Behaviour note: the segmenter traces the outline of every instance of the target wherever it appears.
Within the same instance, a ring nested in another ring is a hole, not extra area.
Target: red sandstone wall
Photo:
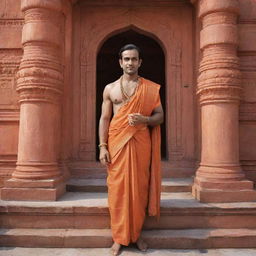
[[[21,34],[23,22],[23,15],[20,10],[20,0],[0,0],[0,187],[4,178],[6,178],[14,170],[17,156],[17,149],[19,118],[19,113],[18,96],[16,92],[15,76],[22,56],[21,41]],[[239,20],[239,33],[240,37],[239,50],[239,55],[241,59],[241,67],[243,78],[243,82],[244,92],[240,108],[240,158],[242,162],[243,169],[247,171],[247,176],[256,180],[256,100],[256,46],[255,42],[256,38],[256,0],[240,0],[241,12]],[[197,55],[196,60],[199,60],[198,44],[196,43],[197,49],[195,50]],[[69,134],[68,130],[64,133]]]
[[[239,35],[239,50],[238,54],[240,58],[242,77],[242,84],[244,91],[240,107],[240,157],[243,169],[245,170],[248,177],[256,180],[256,42],[256,0],[240,0]]]
[[[0,0],[0,187],[2,184],[3,178],[5,178],[11,174],[15,167],[17,156],[18,129],[19,123],[19,112],[18,97],[16,90],[15,75],[18,69],[22,54],[21,43],[21,35],[23,23],[23,15],[20,10],[20,0]]]

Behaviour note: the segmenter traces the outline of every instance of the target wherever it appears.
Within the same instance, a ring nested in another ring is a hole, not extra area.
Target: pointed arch
[[[118,79],[122,75],[122,71],[120,68],[118,60],[118,53],[121,47],[129,43],[133,43],[141,48],[143,61],[139,71],[139,75],[162,85],[161,94],[161,100],[165,112],[165,55],[163,49],[156,40],[149,36],[138,32],[139,30],[132,26],[129,27],[119,31],[120,33],[104,38],[103,42],[98,50],[97,59],[97,77],[96,82],[97,86],[96,93],[96,120],[98,121],[100,116],[101,110],[102,95],[105,85]],[[166,136],[165,123],[162,126],[162,158],[166,159]],[[96,132],[98,129],[98,122],[96,123],[97,127]],[[98,138],[96,133],[96,135],[96,141]]]
[[[120,28],[110,32],[109,34],[105,35],[105,36],[98,45],[97,48],[97,53],[98,53],[104,43],[110,38],[122,33],[129,31],[133,31],[139,34],[141,34],[148,37],[157,42],[162,49],[164,53],[165,54],[166,54],[166,50],[165,45],[159,37],[151,32],[145,30],[133,24],[130,24],[130,25]]]

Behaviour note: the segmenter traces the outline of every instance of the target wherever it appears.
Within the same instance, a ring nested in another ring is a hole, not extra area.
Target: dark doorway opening
[[[102,96],[104,88],[106,85],[118,79],[122,75],[122,71],[119,65],[118,58],[118,53],[122,46],[129,43],[132,43],[136,45],[141,49],[143,62],[139,70],[139,75],[155,82],[161,85],[160,95],[164,111],[166,114],[165,107],[165,56],[163,50],[156,40],[135,31],[131,29],[111,37],[105,41],[98,53],[97,60],[97,80],[96,103],[96,121],[97,133],[96,137],[97,139],[96,143],[98,144],[98,124],[101,112]],[[161,125],[161,130],[162,136],[161,145],[162,159],[166,159],[166,130],[165,123]],[[98,161],[98,146],[96,152]]]

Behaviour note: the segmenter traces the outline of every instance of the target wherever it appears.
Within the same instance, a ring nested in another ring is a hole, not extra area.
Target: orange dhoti
[[[108,176],[107,180],[109,209],[111,218],[111,225],[113,240],[118,243],[123,245],[127,245],[131,242],[136,242],[139,237],[144,221],[147,209],[150,216],[159,216],[160,210],[160,188],[161,184],[160,161],[160,130],[159,125],[150,130],[146,125],[142,124],[134,126],[128,125],[128,115],[132,113],[140,113],[146,116],[150,116],[155,108],[160,105],[159,90],[160,86],[148,80],[140,78],[140,83],[136,92],[129,102],[121,107],[111,121],[109,129],[108,146],[111,162],[108,168]]]

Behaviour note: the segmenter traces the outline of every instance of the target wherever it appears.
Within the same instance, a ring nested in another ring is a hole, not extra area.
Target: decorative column
[[[241,75],[239,68],[239,59],[237,55],[238,36],[237,29],[237,18],[239,10],[239,0],[200,0],[198,4],[199,6],[199,17],[202,22],[202,29],[200,33],[200,46],[202,58],[200,63],[197,92],[201,109],[202,144],[201,161],[194,180],[193,191],[194,197],[200,201],[205,202],[226,202],[247,201],[256,200],[256,191],[253,190],[253,182],[246,180],[239,162],[239,104],[242,87],[240,86]]]
[[[21,0],[21,7],[25,17],[25,22],[22,34],[22,41],[24,53],[19,69],[17,77],[17,90],[20,96],[20,123],[17,166],[10,180],[6,181],[5,186],[2,190],[1,194],[1,198],[5,200],[55,200],[66,191],[63,177],[58,165],[59,149],[60,122],[61,118],[60,105],[62,93],[63,81],[62,53],[63,49],[63,31],[64,21],[61,0],[53,0],[49,1],[41,0]]]

